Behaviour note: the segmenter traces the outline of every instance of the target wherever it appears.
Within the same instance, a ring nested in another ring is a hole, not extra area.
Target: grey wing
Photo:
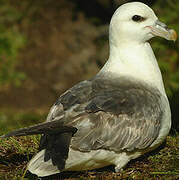
[[[150,146],[158,136],[163,112],[160,105],[161,103],[161,98],[159,94],[155,92],[142,89],[131,89],[133,88],[127,90],[121,89],[107,91],[103,91],[91,100],[89,104],[85,108],[85,110],[88,114],[75,123],[73,124],[78,130],[72,139],[71,147],[78,150],[83,151],[87,151],[99,149],[105,149],[112,150],[118,152],[123,150],[132,151],[135,149],[144,149]]]
[[[73,87],[63,94],[57,101],[52,108],[47,119],[47,121],[59,120],[63,126],[72,126],[78,129],[72,138],[71,145],[72,148],[82,151],[88,151],[98,149],[107,149],[117,151],[125,150],[130,151],[137,149],[144,149],[152,144],[153,141],[158,137],[163,113],[161,106],[162,102],[160,93],[155,89],[140,88],[131,86],[126,88],[122,86],[118,87],[112,85],[104,86],[100,84],[101,87],[97,89],[93,87],[92,81],[83,81]]]
[[[45,154],[45,161],[48,161],[51,157],[53,165],[57,165],[60,170],[65,167],[65,162],[68,156],[69,147],[81,151],[88,151],[102,149],[112,150],[118,152],[123,150],[132,151],[135,149],[144,149],[151,145],[152,143],[158,136],[160,128],[161,120],[163,114],[160,106],[161,102],[160,94],[154,89],[150,91],[144,88],[134,88],[111,85],[100,84],[98,88],[94,87],[93,81],[83,81],[67,91],[59,98],[52,108],[48,116],[47,121],[52,121],[57,120],[61,126],[74,127],[77,129],[77,133],[67,132],[63,133],[47,134],[42,135],[40,145],[40,149],[46,149]]]

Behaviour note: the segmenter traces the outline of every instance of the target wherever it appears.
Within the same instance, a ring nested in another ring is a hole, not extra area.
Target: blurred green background
[[[41,1],[33,0],[0,0],[0,95],[0,134],[10,130],[44,121],[50,107],[55,101],[60,94],[73,85],[82,80],[90,78],[96,74],[108,58],[108,26],[112,15],[115,9],[121,4],[128,1],[122,0],[95,0],[91,1],[77,0],[45,0]],[[179,130],[179,126],[178,122],[179,116],[179,53],[179,40],[174,43],[160,38],[153,38],[151,43],[159,63],[162,73],[167,93],[171,105],[173,126],[172,131]],[[179,33],[179,0],[153,0],[151,1],[143,1],[153,8],[160,20],[167,24],[170,28],[174,28]]]

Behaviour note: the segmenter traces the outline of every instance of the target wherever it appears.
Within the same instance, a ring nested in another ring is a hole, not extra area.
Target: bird
[[[138,2],[130,2],[122,5],[113,13],[109,27],[109,58],[102,68],[95,76],[88,80],[81,81],[63,93],[52,106],[45,122],[25,128],[19,129],[2,136],[0,138],[7,138],[13,136],[23,136],[37,134],[41,134],[41,138],[39,148],[39,152],[32,158],[28,164],[28,169],[31,173],[41,177],[48,176],[65,171],[79,171],[96,169],[110,165],[114,165],[115,172],[121,172],[130,161],[156,148],[164,141],[170,130],[171,126],[171,113],[160,70],[155,56],[149,42],[150,39],[156,36],[175,41],[177,38],[177,34],[175,30],[169,28],[159,20],[152,9],[144,3]]]

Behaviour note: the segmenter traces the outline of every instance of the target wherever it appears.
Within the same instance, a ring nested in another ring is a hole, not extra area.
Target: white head
[[[139,43],[148,41],[151,38],[155,36],[160,36],[166,39],[171,40],[176,40],[177,36],[175,31],[173,30],[169,30],[165,24],[160,22],[155,14],[151,8],[144,4],[139,2],[134,2],[130,3],[127,3],[119,7],[114,14],[111,20],[110,27],[110,43],[116,44],[131,41],[129,42],[135,41],[139,42]]]
[[[176,40],[177,36],[176,32],[167,28],[165,24],[160,22],[155,14],[151,8],[144,4],[139,2],[133,2],[131,3],[127,3],[119,7],[114,14],[111,20],[109,34],[109,40],[110,48],[109,59],[99,73],[99,75],[106,76],[111,78],[116,77],[125,77],[134,79],[139,81],[144,82],[156,87],[165,95],[162,78],[156,59],[150,46],[146,41],[155,36],[159,36],[164,38],[168,40]]]

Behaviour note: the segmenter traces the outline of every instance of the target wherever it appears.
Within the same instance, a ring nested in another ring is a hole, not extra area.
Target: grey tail
[[[61,133],[72,132],[72,134],[76,133],[77,129],[75,127],[69,126],[65,126],[61,125],[60,121],[58,120],[54,121],[53,121],[42,123],[32,126],[25,128],[23,128],[10,132],[7,134],[0,136],[0,138],[6,138],[14,136],[16,137],[21,136],[33,135],[40,134],[57,134]]]

